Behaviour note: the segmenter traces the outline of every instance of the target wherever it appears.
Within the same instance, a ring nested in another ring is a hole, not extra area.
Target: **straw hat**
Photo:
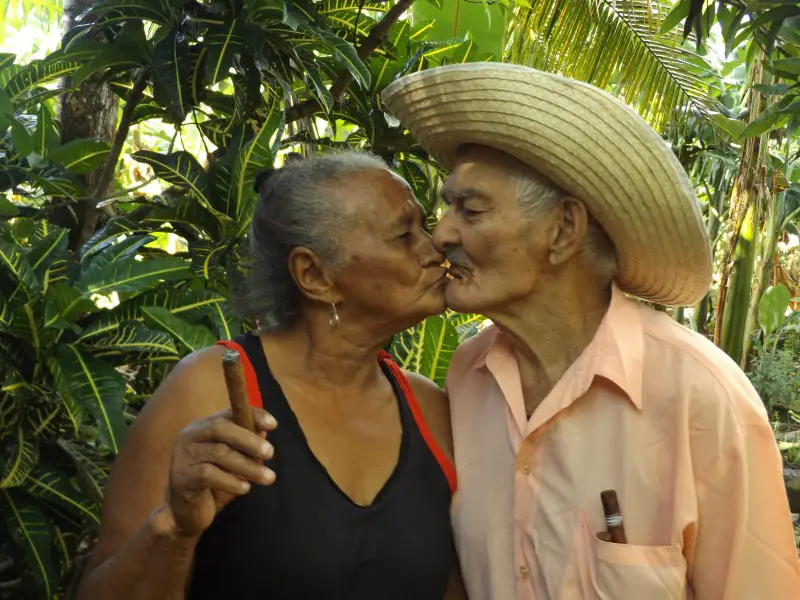
[[[534,168],[586,205],[591,214],[603,226],[615,245],[619,268],[616,284],[629,294],[666,305],[692,305],[701,299],[708,289],[712,274],[710,246],[702,216],[689,179],[668,145],[632,109],[605,92],[586,83],[516,65],[493,63],[474,63],[436,68],[414,73],[390,84],[381,95],[385,106],[444,168],[452,170],[459,147],[466,144],[484,145],[506,152]]]

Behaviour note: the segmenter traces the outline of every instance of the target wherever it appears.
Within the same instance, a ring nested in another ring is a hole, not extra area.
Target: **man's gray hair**
[[[288,258],[294,247],[305,247],[313,251],[326,263],[335,267],[339,260],[339,246],[348,218],[343,209],[340,195],[349,176],[356,172],[386,170],[387,166],[382,160],[366,152],[343,151],[289,162],[282,168],[268,174],[257,183],[260,198],[257,202],[249,232],[251,259],[250,270],[246,287],[237,304],[244,317],[257,319],[261,331],[275,331],[288,329],[296,322],[301,304],[301,293],[289,271]]]
[[[521,168],[515,176],[518,202],[524,215],[528,218],[534,218],[544,215],[555,206],[559,199],[567,194],[560,189],[552,182],[534,172],[529,168]],[[601,281],[605,284],[610,284],[616,276],[618,271],[617,258],[613,243],[603,228],[590,213],[586,233],[581,249],[581,254],[586,264],[590,266]]]

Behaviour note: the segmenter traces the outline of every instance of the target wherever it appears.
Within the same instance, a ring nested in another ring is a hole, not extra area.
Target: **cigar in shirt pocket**
[[[601,493],[601,500],[604,512],[606,527],[607,530],[597,534],[598,539],[605,542],[623,544],[627,544],[627,541],[621,512],[616,492],[613,490],[606,490]]]

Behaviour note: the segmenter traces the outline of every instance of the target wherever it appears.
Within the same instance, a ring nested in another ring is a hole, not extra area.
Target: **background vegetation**
[[[379,92],[398,75],[447,63],[490,60],[515,62],[589,81],[621,96],[668,138],[696,187],[715,249],[716,275],[711,293],[695,307],[669,311],[673,318],[713,339],[746,370],[769,410],[788,465],[800,466],[800,254],[797,225],[800,212],[800,7],[781,0],[679,0],[531,0],[98,0],[0,0],[0,113],[0,507],[0,598],[69,598],[98,525],[98,509],[110,462],[144,401],[182,355],[248,329],[228,303],[247,265],[245,234],[255,198],[251,185],[255,171],[281,162],[285,152],[313,153],[339,147],[366,148],[378,154],[409,181],[434,222],[439,212],[440,171],[381,107]],[[433,317],[395,338],[391,349],[401,364],[442,384],[453,349],[484,324],[480,316],[448,314]]]

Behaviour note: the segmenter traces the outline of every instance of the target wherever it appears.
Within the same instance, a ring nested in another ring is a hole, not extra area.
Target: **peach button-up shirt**
[[[527,420],[516,358],[503,334],[492,325],[457,348],[448,376],[458,487],[451,506],[455,539],[470,600],[496,600],[800,600],[800,572],[778,450],[761,400],[741,370],[711,343],[660,313],[628,299],[615,287],[609,309],[593,340]],[[614,488],[619,499],[628,545],[601,542],[595,534],[605,529],[600,492]]]

